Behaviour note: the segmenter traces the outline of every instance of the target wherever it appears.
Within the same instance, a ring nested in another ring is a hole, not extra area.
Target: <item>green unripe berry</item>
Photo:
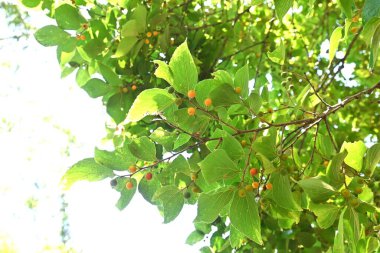
[[[174,91],[175,91],[173,87],[169,87],[168,92],[170,93],[174,93]]]
[[[185,199],[189,199],[191,197],[191,193],[187,191],[183,193],[183,196]]]
[[[350,197],[350,191],[347,189],[343,189],[341,192],[342,196],[347,199],[348,198]]]
[[[350,205],[355,208],[359,206],[359,204],[360,204],[358,199],[353,199],[350,201]]]
[[[117,180],[116,179],[112,179],[110,182],[111,187],[113,187],[117,186]]]

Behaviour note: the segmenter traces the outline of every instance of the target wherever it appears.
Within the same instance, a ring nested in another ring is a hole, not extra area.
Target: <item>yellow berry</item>
[[[146,35],[148,38],[152,36],[152,32],[147,32]]]

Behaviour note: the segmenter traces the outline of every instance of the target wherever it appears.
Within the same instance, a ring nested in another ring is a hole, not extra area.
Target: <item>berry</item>
[[[239,197],[243,198],[244,197],[246,196],[246,192],[245,189],[239,189],[238,193]]]
[[[126,188],[129,190],[133,188],[133,183],[130,181],[129,180],[126,184]]]
[[[113,187],[117,186],[117,180],[116,179],[112,179],[110,182],[111,187]]]
[[[195,173],[191,173],[191,180],[194,181],[198,178],[197,174]]]
[[[212,101],[211,98],[206,98],[204,101],[204,105],[207,107],[211,106],[212,105]]]
[[[121,91],[124,93],[128,93],[128,91],[129,91],[127,87],[122,87]]]
[[[257,169],[255,168],[251,168],[250,171],[251,176],[255,176],[257,173]]]
[[[265,187],[266,187],[267,190],[271,190],[272,188],[272,184],[271,183],[267,183]]]
[[[157,31],[153,31],[153,36],[158,36],[159,32]]]
[[[268,113],[273,113],[273,108],[268,108]]]
[[[148,180],[148,181],[152,179],[153,175],[151,172],[148,172],[145,176],[146,180]]]
[[[359,29],[359,27],[353,27],[351,30],[352,33],[357,33]]]
[[[252,186],[254,189],[258,189],[259,187],[259,182],[254,182],[253,181]]]
[[[175,102],[177,106],[181,105],[183,101],[182,100],[181,98],[177,98],[175,101]]]
[[[359,204],[360,204],[358,199],[353,199],[350,201],[350,205],[355,208],[359,206]]]
[[[149,39],[145,39],[144,43],[146,44],[150,44],[150,43]]]
[[[188,115],[193,116],[195,115],[196,111],[197,110],[193,107],[189,107],[187,111],[188,113]]]
[[[131,165],[130,167],[129,165],[129,171],[130,173],[134,173],[138,170],[137,169],[135,165]]]
[[[152,32],[147,32],[146,35],[147,37],[151,37],[152,36]]]
[[[183,196],[185,199],[189,199],[191,197],[191,193],[187,191],[183,193]]]
[[[359,15],[357,15],[352,18],[352,22],[354,22],[355,23],[359,21]]]
[[[247,141],[246,140],[242,140],[241,143],[242,147],[245,147],[247,145]]]
[[[83,23],[82,26],[83,29],[88,29],[88,23]]]
[[[350,191],[347,189],[343,189],[341,192],[342,196],[345,198],[349,198],[350,196]]]
[[[132,85],[131,89],[134,91],[138,88],[137,87],[136,85]]]
[[[246,191],[253,191],[253,186],[251,185],[246,185],[245,188]]]
[[[174,91],[175,91],[173,87],[169,87],[168,92],[170,93],[174,93]]]
[[[323,162],[323,166],[326,167],[327,167],[329,163],[330,162],[326,160]]]
[[[240,87],[236,87],[235,89],[235,93],[240,94],[241,92],[241,88]]]
[[[191,99],[195,98],[196,94],[195,90],[189,90],[187,94],[187,96]]]
[[[361,194],[363,191],[364,190],[360,187],[356,187],[354,191],[355,191],[356,194]]]
[[[196,193],[200,193],[201,191],[199,187],[198,186],[194,186],[192,189],[193,192]]]

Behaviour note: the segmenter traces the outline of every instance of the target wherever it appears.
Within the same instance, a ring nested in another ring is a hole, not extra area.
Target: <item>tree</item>
[[[81,160],[70,168],[63,177],[62,183],[67,189],[78,180],[94,181],[106,179],[121,196],[115,206],[124,210],[137,191],[161,212],[166,223],[175,219],[185,204],[198,205],[198,214],[194,221],[195,229],[189,236],[187,243],[193,244],[210,234],[210,247],[201,248],[201,252],[273,252],[375,252],[379,249],[379,175],[380,147],[378,143],[380,130],[379,101],[380,76],[378,58],[380,35],[380,6],[376,0],[339,0],[335,2],[314,0],[234,1],[162,1],[113,0],[108,3],[78,0],[58,5],[48,0],[24,0],[24,5],[42,8],[58,24],[41,27],[34,36],[43,46],[57,46],[57,54],[63,77],[76,71],[76,82],[93,98],[101,98],[116,125],[109,127],[109,139],[113,141],[114,151],[95,149],[94,157]]]

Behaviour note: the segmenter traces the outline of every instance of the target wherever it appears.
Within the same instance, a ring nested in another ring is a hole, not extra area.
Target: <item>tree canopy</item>
[[[200,252],[377,252],[379,248],[379,185],[380,77],[378,55],[380,39],[380,3],[376,0],[338,0],[334,1],[306,0],[295,1],[289,0],[169,0],[112,0],[106,1],[74,0],[57,3],[51,0],[22,0],[25,6],[42,10],[57,23],[41,27],[35,34],[36,40],[44,46],[55,46],[63,77],[75,73],[78,85],[92,98],[100,98],[115,125],[109,126],[107,139],[113,143],[113,150],[95,149],[93,157],[83,159],[71,167],[61,179],[66,189],[79,180],[95,181],[107,179],[112,187],[121,194],[116,207],[123,210],[137,192],[159,209],[165,223],[173,221],[185,205],[197,205],[197,215],[194,221],[195,230],[188,236],[187,243],[194,244],[208,236],[211,243]]]

